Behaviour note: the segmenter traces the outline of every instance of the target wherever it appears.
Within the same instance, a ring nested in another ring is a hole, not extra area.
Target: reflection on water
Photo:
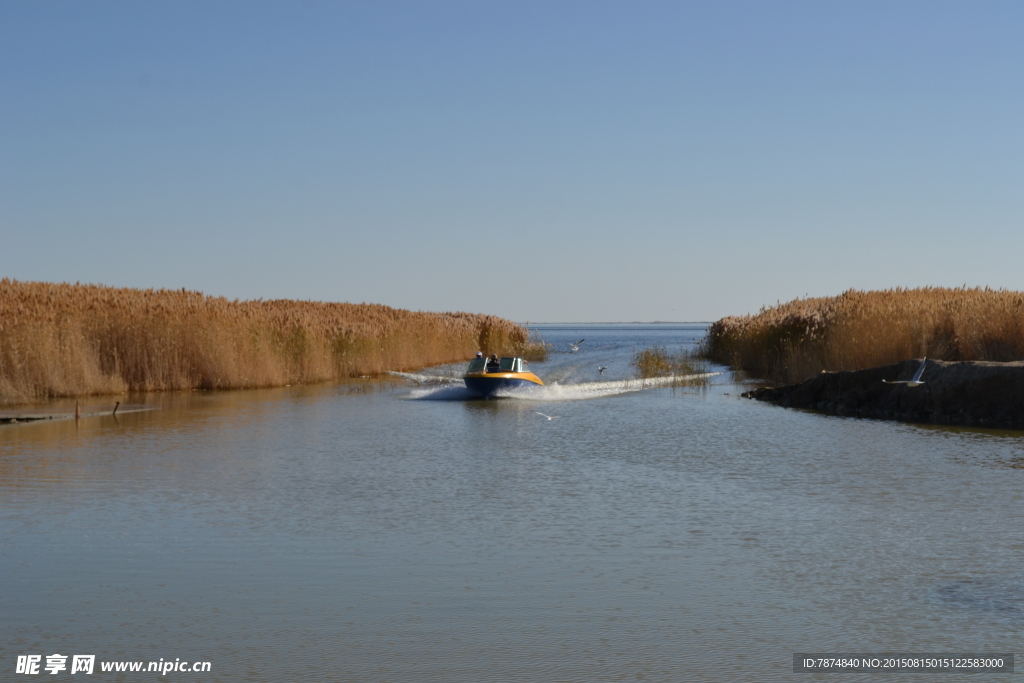
[[[1024,577],[1017,575],[1009,577],[988,577],[981,579],[970,579],[952,582],[938,587],[934,592],[941,601],[967,609],[988,611],[1015,621],[1024,620]]]
[[[659,389],[545,404],[524,400],[415,401],[405,383],[146,396],[159,411],[0,428],[0,636],[0,659],[12,666],[17,654],[96,653],[98,660],[176,658],[212,661],[214,680],[461,681],[502,680],[789,680],[794,651],[1013,651],[1021,636],[1024,473],[1014,465],[1024,446],[1023,436],[831,417],[782,409],[737,398],[740,388],[720,380],[705,392]],[[664,326],[565,328],[542,330],[555,344],[587,338],[578,354],[556,353],[535,371],[563,383],[625,379],[632,348],[657,343],[668,347],[693,343],[701,329]]]

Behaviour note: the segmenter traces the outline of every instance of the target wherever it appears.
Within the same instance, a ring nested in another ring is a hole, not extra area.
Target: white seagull
[[[927,358],[924,358],[912,379],[908,381],[891,381],[883,379],[883,383],[894,384],[906,384],[910,387],[915,387],[924,383],[921,379],[924,371]]]
[[[599,374],[602,374],[603,376],[603,372],[609,367],[607,366],[599,366],[598,368]]]
[[[571,353],[576,353],[579,349],[579,345],[586,339],[582,339],[575,343],[570,343]]]
[[[550,416],[535,410],[536,414],[540,415],[544,417],[549,421],[559,417],[561,416]]]

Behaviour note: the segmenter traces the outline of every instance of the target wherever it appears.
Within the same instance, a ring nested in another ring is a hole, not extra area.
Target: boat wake
[[[462,376],[434,375],[410,373],[394,371],[390,371],[387,373],[393,376],[402,378],[420,385],[436,385],[463,384]]]
[[[542,386],[535,386],[501,389],[495,393],[495,397],[502,398],[536,401],[560,401],[592,399],[657,388],[677,386],[684,382],[710,378],[724,373],[715,372],[678,376],[672,376],[599,382],[583,382],[563,385],[556,382]],[[456,401],[479,400],[477,396],[465,388],[460,378],[443,377],[405,373],[391,373],[422,385],[410,392],[409,398],[416,400],[452,400]]]

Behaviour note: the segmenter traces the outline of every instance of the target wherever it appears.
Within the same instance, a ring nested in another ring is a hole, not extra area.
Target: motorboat
[[[472,360],[463,379],[468,390],[484,398],[488,398],[500,389],[543,386],[544,382],[530,370],[526,361],[520,357],[503,357],[496,360],[479,357]]]

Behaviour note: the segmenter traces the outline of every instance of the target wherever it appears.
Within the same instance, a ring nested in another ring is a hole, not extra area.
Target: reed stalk
[[[518,354],[526,360],[534,362],[542,362],[547,360],[550,344],[546,343],[540,336],[539,330],[534,329],[529,331],[529,336],[525,343],[518,349]]]
[[[698,354],[682,349],[677,353],[673,353],[663,347],[655,345],[638,351],[634,351],[630,363],[633,368],[638,379],[646,379],[658,377],[674,377],[677,381],[674,386],[706,386],[709,381],[706,375],[708,371],[708,362]]]

